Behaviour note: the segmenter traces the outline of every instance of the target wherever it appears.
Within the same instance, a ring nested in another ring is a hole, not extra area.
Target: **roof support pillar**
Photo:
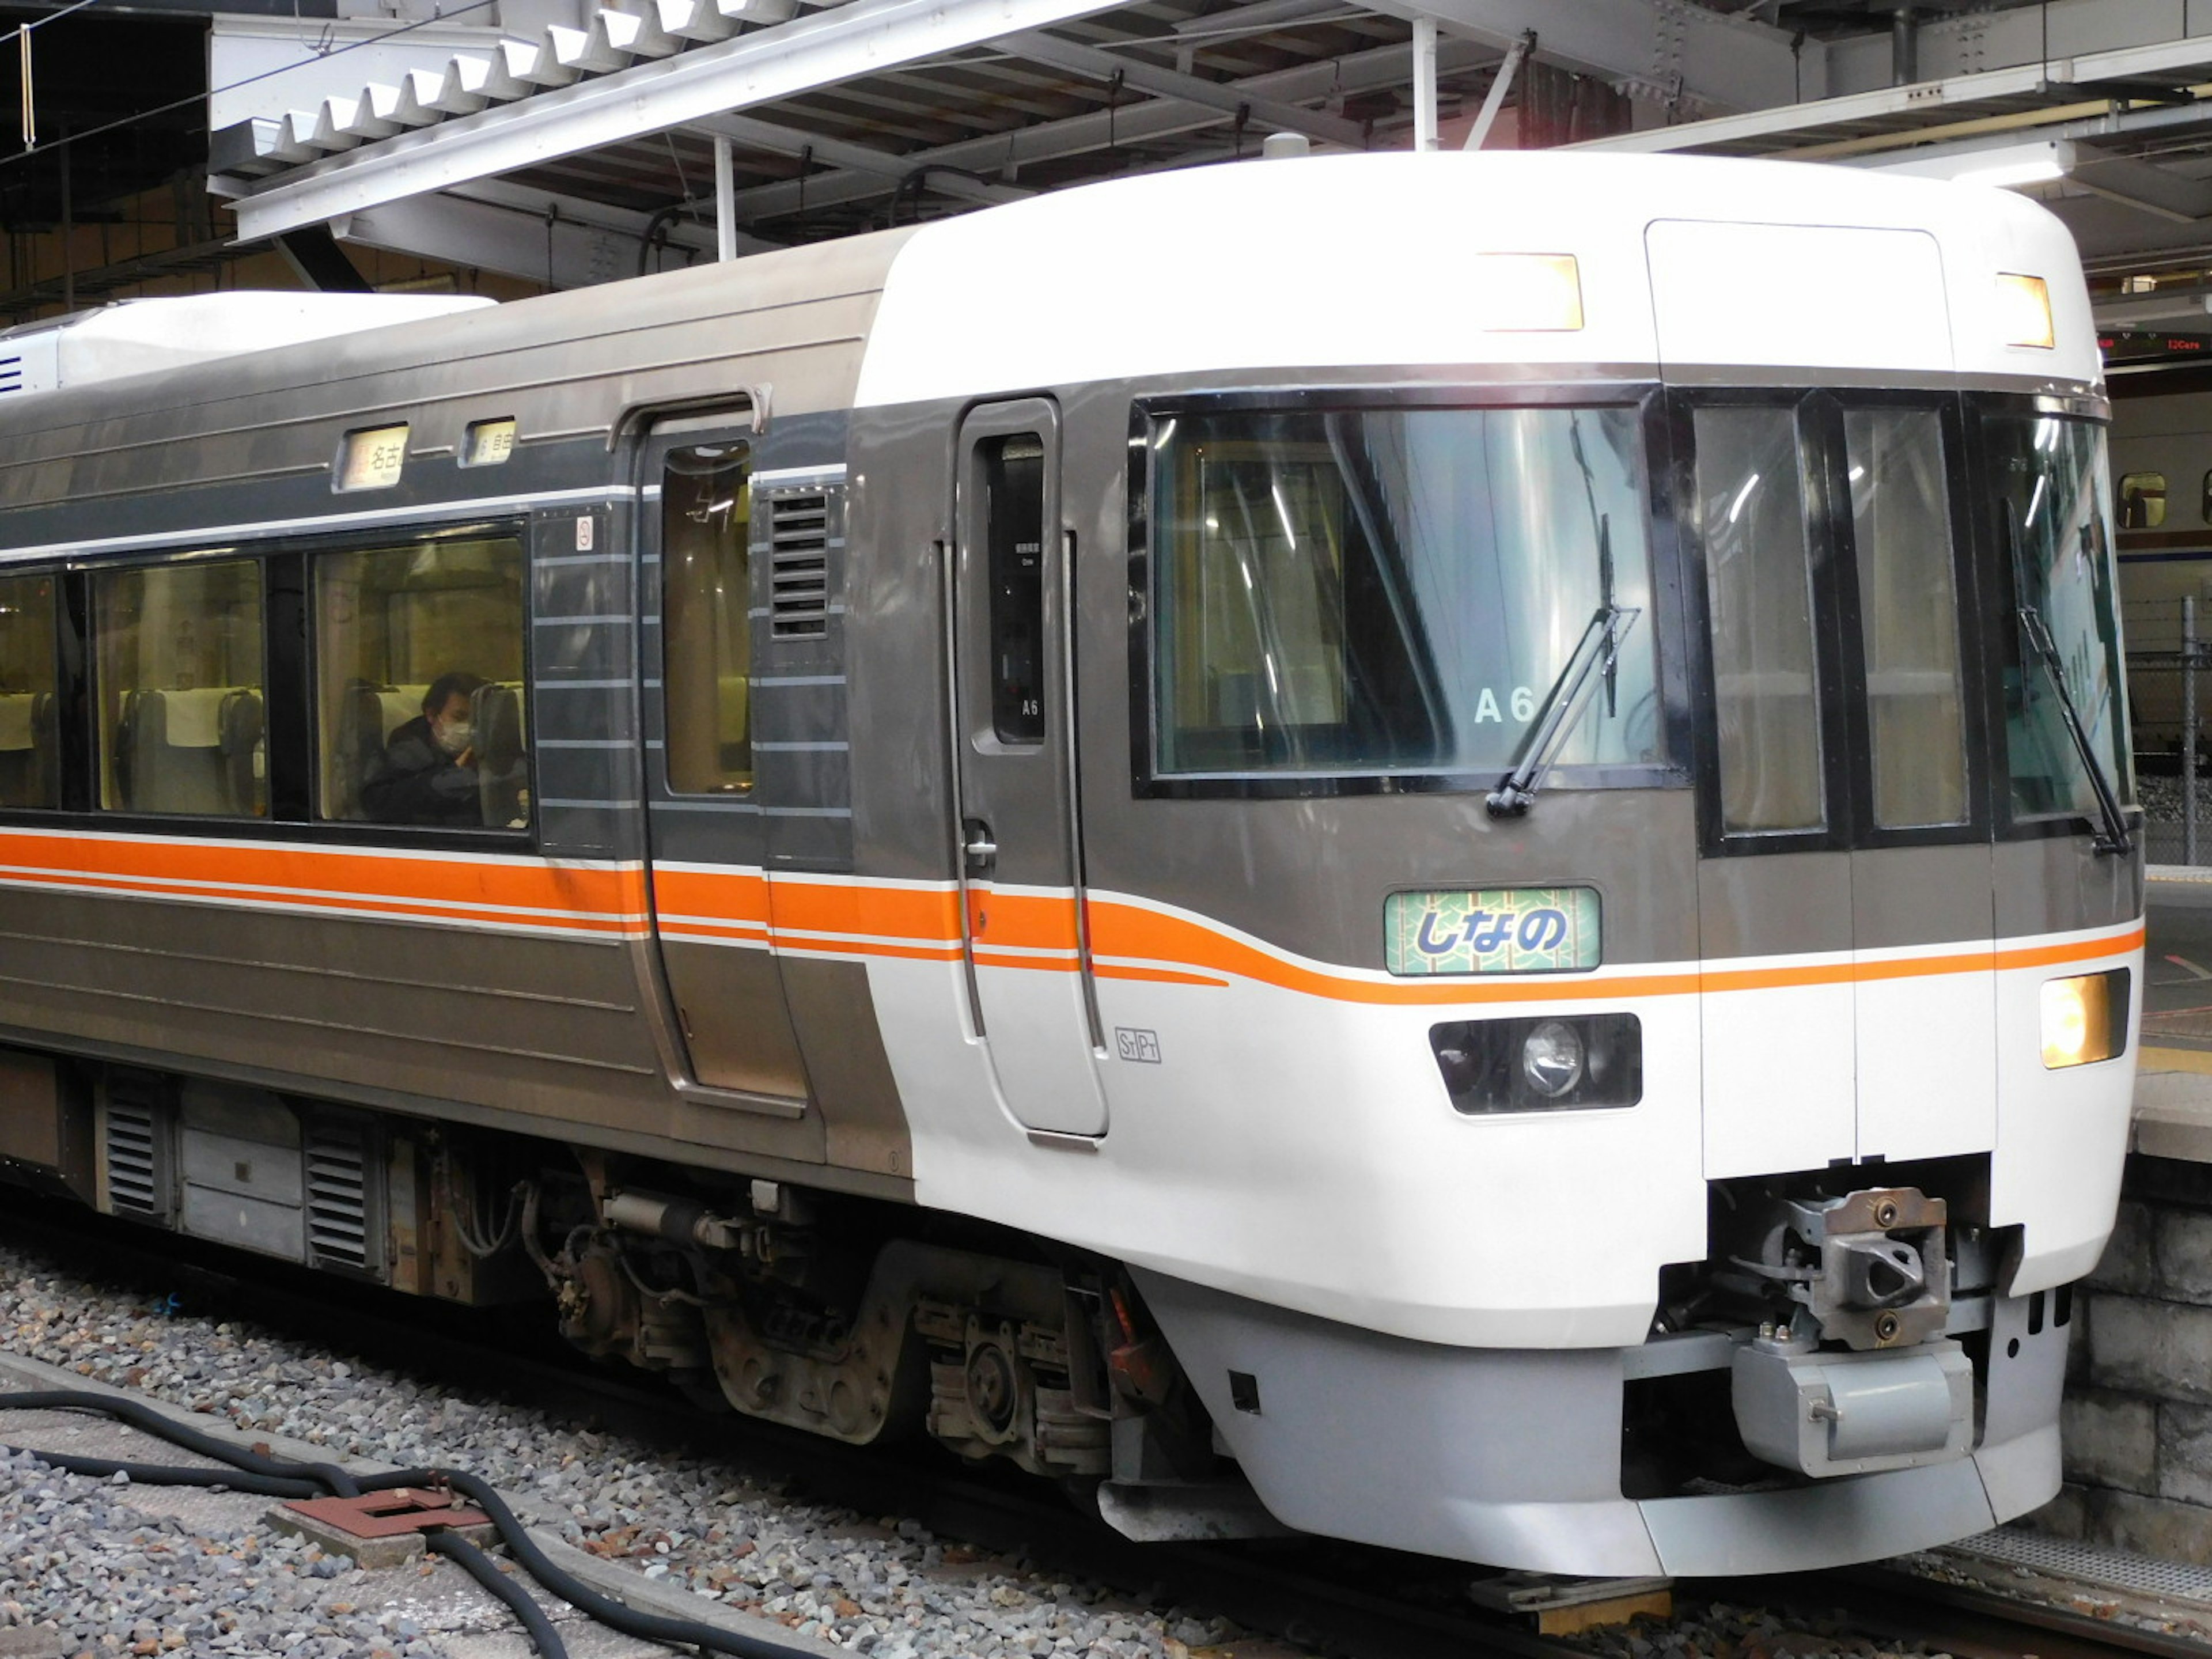
[[[736,258],[738,228],[736,218],[732,143],[729,137],[718,134],[713,138],[715,198],[715,216],[718,260],[727,261]]]
[[[1412,25],[1412,57],[1415,130],[1414,148],[1423,152],[1439,149],[1437,60],[1437,29],[1435,19],[1425,15],[1415,17]]]

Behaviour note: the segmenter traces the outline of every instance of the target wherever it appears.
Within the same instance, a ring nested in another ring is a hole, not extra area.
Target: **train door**
[[[754,611],[765,606],[766,573],[753,569],[750,431],[741,413],[656,423],[643,450],[641,642],[647,744],[646,774],[651,890],[661,966],[692,1079],[707,1086],[803,1099],[808,1085],[770,939],[764,822],[755,784],[752,721]]]
[[[1676,428],[1690,455],[1685,486],[1702,567],[1705,730],[1700,875],[1708,1176],[1818,1167],[1836,1159],[1933,1156],[1986,1146],[1994,1126],[1994,897],[1972,642],[1972,586],[1960,489],[1961,440],[1954,403],[1936,397],[1743,394],[1700,396],[1680,412]]]
[[[958,447],[952,568],[952,676],[964,939],[975,1017],[1006,1104],[1033,1129],[1092,1137],[1106,1132],[1108,1114],[1097,1069],[1102,1055],[1085,930],[1075,769],[1070,538],[1061,527],[1058,411],[1050,401],[1030,398],[978,408],[963,423]]]

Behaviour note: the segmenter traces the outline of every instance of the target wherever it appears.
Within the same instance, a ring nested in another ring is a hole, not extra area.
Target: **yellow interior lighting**
[[[2047,284],[2040,276],[2014,273],[1999,273],[1995,279],[1996,314],[2002,340],[2009,346],[2052,349],[2056,343]]]
[[[1521,253],[1489,253],[1474,256],[1473,276],[1476,313],[1482,328],[1491,331],[1570,331],[1582,329],[1583,322],[1577,259],[1572,255]]]
[[[2116,1019],[2113,994],[2114,973],[2102,973],[2045,981],[2040,989],[2040,1033],[2042,1060],[2046,1069],[2062,1069],[2112,1058],[2124,1042],[2124,1000],[2120,1004],[2120,1018]]]

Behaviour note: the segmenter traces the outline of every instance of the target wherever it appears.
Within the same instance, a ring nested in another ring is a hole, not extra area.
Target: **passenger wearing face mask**
[[[361,801],[366,815],[377,822],[451,827],[480,827],[483,821],[471,719],[472,695],[487,683],[482,678],[460,671],[441,675],[426,690],[422,714],[393,730],[382,756],[362,788]]]

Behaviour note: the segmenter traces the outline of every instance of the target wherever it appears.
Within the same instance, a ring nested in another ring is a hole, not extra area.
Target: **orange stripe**
[[[188,840],[112,841],[95,837],[0,833],[0,865],[16,866],[0,873],[0,880],[64,884],[149,896],[211,897],[241,905],[268,904],[354,911],[387,909],[411,915],[496,920],[518,925],[586,931],[622,931],[623,913],[642,916],[643,884],[637,872],[604,868],[568,868],[526,860],[468,860],[350,854],[283,845],[232,847]],[[519,910],[569,913],[532,916],[514,915]],[[445,910],[423,901],[444,901]]]
[[[977,941],[988,939],[992,946],[1075,951],[1079,947],[1074,896],[1042,896],[1010,893],[985,887],[971,887],[969,890],[969,910]]]
[[[647,900],[644,872],[509,859],[413,858],[275,844],[232,847],[181,838],[125,839],[0,832],[0,883],[61,885],[155,898],[184,898],[605,935],[636,932]],[[1202,922],[1111,900],[1088,901],[1096,952],[1121,961],[1096,969],[1098,977],[1220,987],[1237,977],[1331,1000],[1386,1006],[1609,1000],[1879,981],[2061,965],[2126,953],[2142,945],[2142,924],[2112,936],[2001,951],[1971,949],[1925,957],[1591,977],[1555,975],[1374,981],[1332,968],[1288,962]],[[652,899],[660,911],[697,920],[673,921],[662,930],[672,938],[750,939],[822,954],[951,962],[963,954],[958,892],[852,881],[770,882],[759,872],[653,871]],[[1061,951],[1069,957],[1015,957],[981,949],[979,964],[1045,972],[1073,972],[1077,939],[1074,896],[1007,893],[970,889],[989,945]]]
[[[1383,982],[1350,979],[1292,964],[1201,925],[1111,901],[1092,901],[1094,947],[1100,955],[1198,967],[1334,1000],[1389,1006],[1619,999],[1864,981],[2066,963],[2122,954],[2141,945],[2144,931],[2139,923],[2122,934],[1997,952],[1987,949],[1923,957],[1615,976],[1599,979],[1551,975]]]
[[[1215,976],[1165,969],[1138,968],[1116,964],[1098,964],[1094,967],[1094,975],[1098,978],[1200,986],[1218,988],[1225,988],[1230,981]]]

